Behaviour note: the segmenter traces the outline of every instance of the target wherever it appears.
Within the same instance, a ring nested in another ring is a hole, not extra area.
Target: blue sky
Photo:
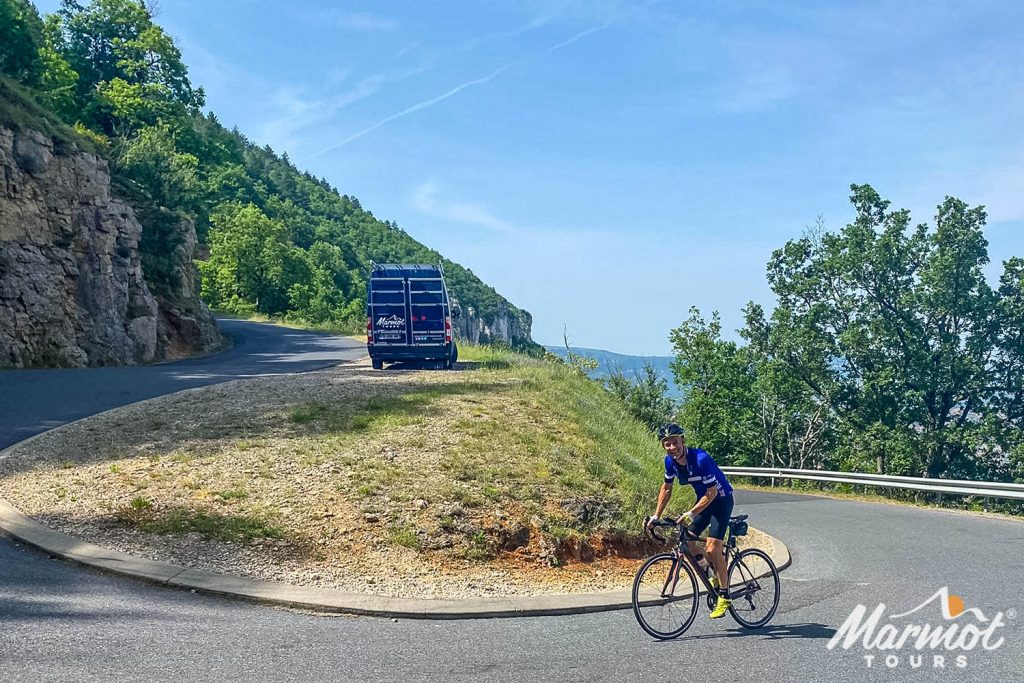
[[[206,89],[208,106],[225,122],[359,199],[363,206],[472,270],[534,316],[534,339],[558,344],[564,324],[573,344],[635,354],[670,354],[668,332],[685,318],[690,305],[720,310],[726,330],[741,325],[740,309],[749,299],[772,305],[763,271],[772,251],[821,217],[834,229],[851,220],[848,184],[866,181],[919,221],[931,222],[935,207],[947,193],[988,208],[993,283],[1004,259],[1024,252],[1024,4],[1015,2],[652,2],[608,0],[438,3],[239,0],[162,0],[158,21],[176,38],[194,81]],[[53,10],[57,2],[37,2],[42,12]]]

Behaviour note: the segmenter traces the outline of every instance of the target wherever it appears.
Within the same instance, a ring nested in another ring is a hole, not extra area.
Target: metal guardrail
[[[727,467],[720,467],[725,474],[735,476],[773,478],[819,481],[825,482],[877,486],[964,496],[968,495],[989,498],[1004,498],[1024,500],[1024,484],[980,481],[925,478],[850,472],[840,472],[779,468],[741,467]]]

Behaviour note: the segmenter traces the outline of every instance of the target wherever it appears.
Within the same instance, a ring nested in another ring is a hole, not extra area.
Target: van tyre
[[[382,360],[372,359],[372,365],[373,369],[378,370],[382,370],[383,368],[383,362]]]

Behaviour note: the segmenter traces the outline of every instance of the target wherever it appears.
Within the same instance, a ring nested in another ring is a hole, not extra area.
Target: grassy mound
[[[510,352],[487,347],[462,346],[461,358],[474,369],[449,382],[436,382],[389,396],[354,402],[309,401],[290,407],[289,419],[310,433],[297,438],[296,446],[322,455],[327,462],[339,457],[339,453],[354,454],[361,450],[384,454],[383,460],[340,456],[352,472],[352,485],[344,493],[360,502],[370,516],[387,521],[391,542],[420,550],[453,550],[475,560],[534,544],[551,564],[571,556],[579,560],[612,541],[619,544],[639,533],[639,520],[652,509],[661,476],[658,442],[599,385],[558,363],[542,362]],[[410,446],[419,452],[419,458],[395,455]],[[396,508],[412,503],[415,514],[396,514]],[[677,503],[687,500],[688,492],[678,496]],[[329,441],[330,450],[319,450]]]
[[[606,390],[565,366],[491,348],[461,346],[460,372],[372,370],[365,361],[305,375],[258,378],[192,390],[113,411],[44,435],[0,461],[0,494],[40,521],[98,543],[178,563],[272,579],[386,591],[380,577],[384,566],[405,591],[426,571],[423,587],[457,594],[452,572],[466,577],[465,586],[481,585],[472,572],[504,571],[501,590],[529,592],[531,568],[589,566],[589,560],[609,561],[588,571],[594,589],[613,587],[636,568],[621,558],[639,549],[640,519],[652,510],[662,475],[659,443]],[[674,510],[692,504],[692,492],[683,488],[673,497]],[[574,589],[576,579],[565,574],[558,590]]]

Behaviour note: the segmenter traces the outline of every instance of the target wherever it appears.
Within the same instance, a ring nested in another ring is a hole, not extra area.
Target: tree
[[[813,232],[773,253],[768,279],[779,301],[770,322],[749,325],[751,338],[758,338],[762,354],[779,363],[842,423],[841,461],[857,469],[871,465],[880,472],[912,473],[928,476],[971,476],[990,467],[977,460],[991,445],[993,431],[983,418],[997,394],[995,352],[999,335],[998,297],[985,282],[982,269],[988,261],[984,210],[948,196],[938,208],[934,232],[923,224],[911,227],[909,211],[894,211],[869,185],[853,185],[851,200],[856,210],[855,220],[837,233]]]
[[[156,125],[141,129],[134,137],[120,146],[117,161],[117,168],[123,175],[137,182],[154,202],[163,207],[174,207],[194,215],[200,187],[198,176],[199,161],[194,155],[177,151],[175,132],[168,124],[161,122]]]
[[[79,75],[77,82],[77,103],[88,119],[87,123],[106,135],[127,135],[145,125],[155,124],[159,118],[174,118],[197,114],[204,103],[204,94],[201,88],[193,89],[179,51],[169,36],[154,22],[151,7],[136,0],[95,0],[87,5],[71,0],[63,0],[59,12],[62,22],[64,56],[72,69]]]
[[[632,415],[647,426],[651,431],[655,431],[662,425],[669,421],[675,410],[675,403],[668,395],[668,384],[649,363],[645,363],[641,372],[636,373],[633,381],[618,369],[614,370],[606,380],[606,387],[626,405]]]
[[[75,98],[78,78],[78,74],[70,65],[63,53],[63,36],[60,17],[54,14],[46,16],[43,23],[42,42],[38,52],[42,70],[37,88],[43,101],[64,120],[70,123],[78,123],[78,112]]]
[[[28,85],[37,85],[42,73],[42,65],[39,54],[43,41],[43,23],[35,7],[27,0],[0,0],[0,72]]]
[[[698,309],[691,307],[689,318],[669,333],[676,358],[671,365],[677,384],[683,392],[683,404],[677,415],[678,421],[687,429],[688,440],[727,462],[742,464],[758,449],[753,440],[753,429],[756,406],[753,395],[754,378],[746,352],[734,343],[721,339],[721,325],[718,313],[714,312],[710,321],[705,320]]]
[[[214,308],[243,314],[256,312],[271,315],[282,315],[289,310],[291,288],[309,279],[309,268],[301,252],[289,243],[286,227],[269,218],[254,205],[225,204],[211,218],[209,260],[199,263],[203,278],[203,298]]]

